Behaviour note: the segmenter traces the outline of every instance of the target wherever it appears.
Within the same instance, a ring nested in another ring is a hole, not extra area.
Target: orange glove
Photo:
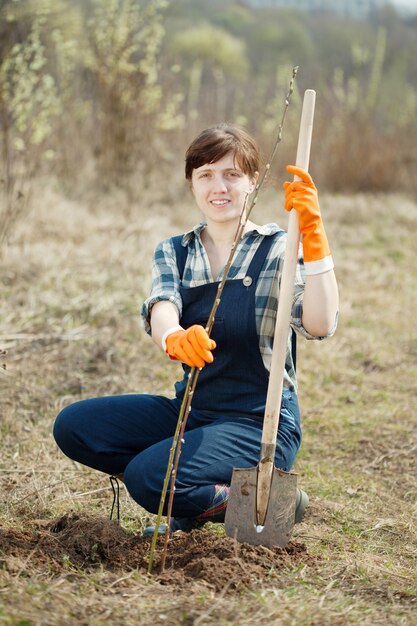
[[[302,180],[284,183],[285,197],[284,203],[285,209],[289,211],[294,208],[298,213],[300,231],[302,235],[305,269],[307,275],[322,273],[334,267],[327,238],[321,216],[318,198],[318,193],[310,174],[304,169],[290,165],[285,169]]]
[[[164,334],[165,344],[165,349],[171,359],[181,361],[192,367],[202,368],[207,363],[213,362],[214,358],[211,351],[216,347],[215,341],[210,338],[203,326],[199,325],[194,325],[186,330],[179,328],[174,328],[172,333]]]

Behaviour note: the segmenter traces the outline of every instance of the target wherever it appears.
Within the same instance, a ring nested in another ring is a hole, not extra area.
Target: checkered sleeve
[[[180,284],[180,279],[176,259],[175,250],[171,239],[166,239],[158,244],[155,251],[152,263],[152,284],[150,296],[144,302],[141,309],[141,315],[145,330],[149,334],[151,334],[150,318],[153,305],[157,302],[162,301],[169,301],[176,305],[179,312],[180,318],[182,313],[182,301],[179,288]]]

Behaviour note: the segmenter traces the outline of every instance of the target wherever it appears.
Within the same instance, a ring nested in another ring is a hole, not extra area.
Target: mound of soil
[[[128,534],[120,525],[103,518],[74,515],[66,515],[53,522],[37,521],[33,529],[22,532],[11,529],[0,529],[0,562],[7,570],[17,572],[39,570],[54,574],[60,574],[66,569],[92,569],[99,566],[111,570],[128,570],[137,569],[146,575],[150,548],[150,540]],[[203,529],[188,533],[176,532],[170,536],[164,573],[159,573],[164,539],[159,538],[154,562],[153,578],[161,584],[182,587],[189,582],[200,581],[217,591],[234,591],[247,587],[255,587],[277,578],[283,566],[310,562],[305,545],[291,541],[285,549],[241,544],[232,539]]]

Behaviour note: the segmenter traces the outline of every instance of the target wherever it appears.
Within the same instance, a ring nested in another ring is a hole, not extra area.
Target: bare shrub
[[[0,130],[2,141],[2,150],[0,156],[0,248],[10,235],[15,223],[25,215],[29,206],[31,181],[41,168],[42,159],[48,156],[45,145],[48,137],[53,129],[53,120],[59,111],[59,103],[54,79],[45,69],[47,61],[44,45],[41,40],[42,17],[35,15],[29,31],[22,41],[11,39],[11,46],[3,52],[0,68]]]
[[[94,142],[99,174],[117,184],[136,168],[138,156],[143,163],[153,162],[152,153],[155,148],[155,136],[157,131],[175,124],[175,96],[165,107],[163,88],[159,79],[158,55],[165,32],[162,23],[162,11],[166,4],[164,0],[150,0],[138,2],[134,0],[91,0],[87,22],[86,37],[87,47],[83,62],[93,84],[92,98],[94,102],[92,113],[97,131]]]

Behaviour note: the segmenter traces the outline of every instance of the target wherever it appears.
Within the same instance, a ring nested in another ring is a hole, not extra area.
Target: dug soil
[[[31,521],[29,530],[21,531],[0,528],[0,566],[12,572],[40,572],[54,576],[66,570],[90,570],[99,567],[114,571],[130,571],[134,569],[147,573],[150,548],[150,540],[129,533],[116,523],[103,518],[70,514],[52,522],[43,520]],[[161,558],[164,541],[162,536],[158,541],[153,570],[153,579],[161,584],[184,588],[187,583],[200,581],[216,591],[235,592],[245,588],[253,588],[278,579],[283,568],[306,564],[311,560],[304,544],[291,541],[285,549],[241,544],[231,538],[203,529],[189,533],[177,532],[171,535],[168,545],[165,571],[161,573]]]

